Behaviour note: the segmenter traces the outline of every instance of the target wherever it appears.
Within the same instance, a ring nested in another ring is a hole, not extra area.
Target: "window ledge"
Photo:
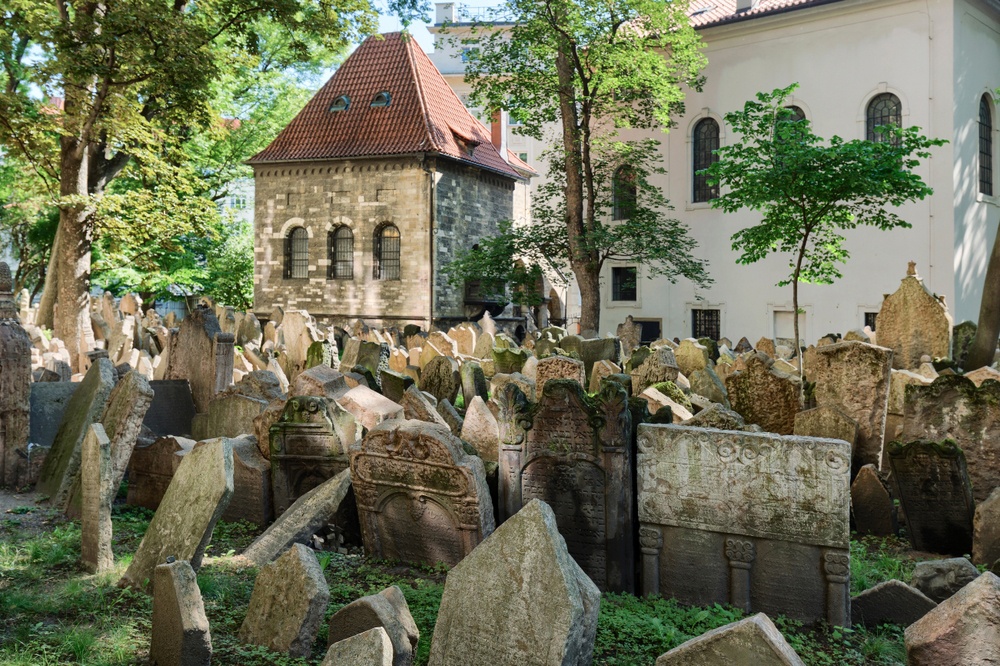
[[[686,205],[685,210],[691,211],[694,210],[713,209],[711,202],[708,202],[688,202]]]
[[[989,205],[996,206],[1000,207],[1000,196],[996,195],[986,195],[981,192],[977,191],[976,194],[976,201],[979,203],[984,203]]]

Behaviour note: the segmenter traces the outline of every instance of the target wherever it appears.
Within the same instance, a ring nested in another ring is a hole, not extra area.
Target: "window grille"
[[[706,202],[719,197],[718,185],[709,185],[707,175],[699,172],[719,160],[715,151],[720,147],[720,131],[718,123],[713,118],[704,118],[695,125],[693,140],[693,163],[694,181],[693,202]]]
[[[392,224],[381,227],[376,234],[375,241],[373,271],[373,278],[381,280],[400,280],[401,269],[400,262],[400,231]]]
[[[721,337],[721,319],[720,310],[716,309],[692,309],[692,337],[697,338],[708,338],[718,341]]]
[[[637,195],[635,171],[627,164],[617,169],[613,177],[612,206],[612,220],[628,220],[635,214]]]
[[[305,228],[297,227],[291,231],[285,240],[285,263],[284,278],[289,279],[300,279],[308,277],[308,234]]]
[[[902,124],[901,104],[898,98],[890,93],[883,93],[876,96],[869,102],[866,115],[866,140],[878,142],[891,141],[886,133],[879,133],[874,130],[878,127],[893,125],[900,128]],[[891,139],[893,145],[899,145],[899,137]]]
[[[876,328],[876,320],[879,312],[864,312],[864,326],[869,327],[874,332]]]
[[[637,301],[637,267],[612,267],[612,301]]]
[[[993,196],[993,177],[992,116],[990,102],[987,95],[983,95],[980,101],[979,112],[979,190],[983,195]]]
[[[354,243],[353,232],[345,226],[340,226],[328,235],[328,257],[330,263],[328,269],[328,279],[353,279],[353,257]]]

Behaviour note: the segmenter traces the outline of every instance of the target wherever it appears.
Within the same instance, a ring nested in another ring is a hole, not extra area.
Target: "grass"
[[[151,597],[116,586],[153,515],[149,510],[116,505],[114,515],[116,569],[103,575],[88,575],[79,568],[80,524],[52,516],[40,529],[19,526],[16,517],[0,522],[0,666],[37,666],[73,664],[104,666],[145,663],[151,630]],[[213,663],[219,666],[302,666],[319,664],[326,650],[329,618],[345,604],[397,584],[403,592],[420,633],[415,664],[426,665],[446,575],[446,567],[417,567],[341,554],[321,553],[319,559],[330,589],[330,604],[310,659],[293,659],[240,643],[236,635],[245,616],[257,571],[240,566],[229,556],[243,550],[261,530],[252,524],[219,522],[198,579],[211,629],[214,649]],[[745,617],[741,611],[720,604],[705,608],[684,606],[673,600],[609,593],[602,596],[594,653],[595,666],[651,666],[659,655],[701,633]],[[808,627],[779,616],[774,623],[807,664],[818,666],[862,665],[889,666],[905,664],[901,627],[886,625],[875,630]],[[867,539],[852,541],[852,595],[890,578],[909,580],[914,563],[906,557],[906,545],[897,539]]]

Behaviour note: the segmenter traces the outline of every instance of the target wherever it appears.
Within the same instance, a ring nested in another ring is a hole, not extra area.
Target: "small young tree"
[[[929,148],[944,144],[945,140],[924,138],[917,128],[882,127],[878,141],[859,140],[845,141],[836,135],[826,142],[812,132],[808,119],[795,120],[795,112],[784,105],[796,84],[758,95],[739,111],[726,114],[725,120],[741,138],[717,151],[719,160],[704,171],[713,183],[721,185],[722,196],[712,201],[713,206],[730,213],[745,208],[762,212],[762,221],[731,236],[733,249],[742,253],[737,262],[751,265],[776,251],[791,253],[789,276],[777,286],[792,285],[795,341],[799,344],[798,282],[830,284],[842,275],[837,266],[848,258],[843,232],[863,225],[885,230],[912,226],[897,213],[887,208],[924,198],[933,192],[914,171],[920,160],[930,157]],[[799,371],[802,375],[801,353],[797,354]]]

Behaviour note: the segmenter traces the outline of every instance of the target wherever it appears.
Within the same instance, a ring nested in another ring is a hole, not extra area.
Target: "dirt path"
[[[27,529],[34,531],[42,531],[57,513],[46,504],[38,504],[40,495],[34,491],[26,492],[15,492],[5,489],[0,489],[0,532],[5,531],[6,526],[16,527],[22,530]]]

